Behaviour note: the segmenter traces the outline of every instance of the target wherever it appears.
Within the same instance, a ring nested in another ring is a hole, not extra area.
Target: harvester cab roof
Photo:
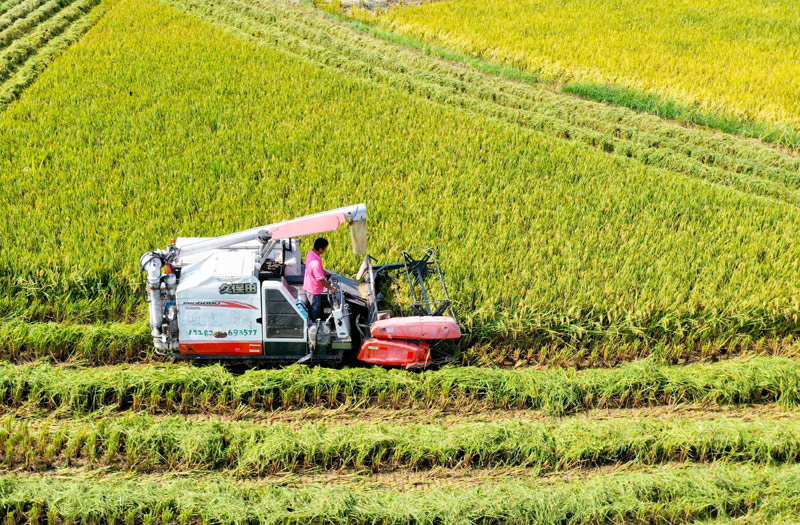
[[[403,252],[403,261],[392,264],[377,265],[367,253],[366,205],[358,204],[213,238],[181,237],[166,249],[147,252],[139,261],[145,275],[151,332],[156,353],[177,358],[231,361],[338,362],[354,359],[374,364],[420,368],[447,361],[449,357],[440,347],[440,342],[461,337],[435,252],[430,249]],[[337,293],[324,293],[321,320],[310,319],[308,299],[303,289],[304,267],[299,238],[337,230],[343,224],[349,225],[354,253],[365,256],[355,280],[332,272],[329,281]],[[410,316],[400,317],[380,308],[382,297],[377,291],[384,279],[396,279],[404,272],[412,303],[407,310]],[[432,293],[431,280],[439,293]]]

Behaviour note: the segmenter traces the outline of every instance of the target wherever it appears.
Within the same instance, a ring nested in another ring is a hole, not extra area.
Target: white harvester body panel
[[[261,354],[262,329],[259,319],[261,315],[261,302],[260,283],[253,271],[258,249],[226,249],[207,252],[195,262],[184,267],[176,293],[176,300],[180,323],[180,349],[199,354],[214,353],[221,349],[236,353],[237,344],[241,354]]]
[[[302,271],[302,257],[299,240],[295,239],[286,239],[274,246],[267,257],[274,260],[282,259],[285,265],[285,276],[300,276]],[[175,264],[183,267],[187,267],[205,259],[212,253],[223,251],[251,251],[256,257],[262,245],[257,239],[221,249],[194,253],[187,255],[182,254]],[[174,245],[179,248],[212,239],[204,237],[178,237]],[[250,267],[251,274],[254,268]]]
[[[307,313],[301,311],[298,305],[297,291],[292,291],[284,279],[266,281],[262,282],[262,309],[265,329],[263,335],[265,342],[272,342],[281,343],[286,342],[307,343]]]

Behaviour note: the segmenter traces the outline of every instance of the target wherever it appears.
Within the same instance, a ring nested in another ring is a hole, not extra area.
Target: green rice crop
[[[0,322],[0,339],[3,343],[0,357],[17,362],[31,361],[43,357],[55,361],[77,361],[92,364],[103,364],[145,360],[152,355],[152,338],[147,324],[103,323],[86,324],[49,322],[45,323],[31,323],[24,321],[17,320],[8,322]]]
[[[234,376],[219,365],[205,367],[150,365],[91,368],[54,367],[47,365],[0,365],[0,403],[9,406],[26,406],[87,412],[102,408],[181,412],[206,412],[227,413],[240,406],[261,410],[312,406],[329,407],[432,407],[449,408],[482,407],[543,409],[552,414],[563,414],[596,407],[634,407],[689,403],[702,403],[712,405],[778,402],[790,407],[800,405],[800,363],[780,358],[755,358],[745,361],[730,360],[712,364],[669,366],[643,361],[608,369],[595,369],[577,372],[568,370],[512,370],[466,367],[456,367],[420,373],[374,368],[358,368],[337,370],[296,366],[274,370],[253,370]]]
[[[681,344],[690,353],[707,347],[751,349],[765,341],[794,341],[797,332],[800,211],[791,203],[800,193],[799,160],[751,141],[671,125],[656,118],[580,100],[476,71],[364,34],[308,8],[254,0],[248,2],[185,0],[174,3],[226,29],[218,29],[156,1],[113,0],[102,4],[108,11],[100,23],[41,76],[28,95],[0,114],[0,169],[8,186],[1,196],[0,315],[6,319],[86,323],[139,321],[143,312],[136,267],[139,255],[177,235],[215,235],[361,200],[370,208],[371,252],[382,260],[394,260],[402,248],[424,245],[438,246],[458,314],[472,343],[529,349],[566,348],[601,356]],[[328,266],[347,272],[357,268],[344,235],[335,236]],[[42,335],[50,324],[31,330]],[[3,333],[19,334],[11,325]]]
[[[568,3],[554,0],[499,0],[490,3],[472,0],[453,2],[431,2],[419,7],[394,7],[376,17],[381,25],[422,40],[499,63],[522,68],[543,79],[556,83],[573,81],[577,83],[649,93],[676,101],[679,106],[727,116],[736,132],[748,132],[752,122],[763,129],[773,122],[775,131],[785,127],[789,136],[771,136],[774,141],[799,148],[800,132],[797,53],[800,48],[800,12],[795,1],[706,0],[686,2],[575,0]],[[361,18],[370,19],[374,16],[361,11]]]
[[[380,471],[398,469],[523,467],[536,469],[538,473],[621,464],[654,464],[675,461],[725,461],[762,463],[797,462],[800,457],[800,423],[791,421],[695,420],[672,420],[620,418],[608,421],[572,420],[559,425],[513,421],[490,423],[461,423],[447,426],[427,424],[355,423],[347,424],[309,423],[297,428],[281,423],[266,425],[245,422],[193,421],[174,416],[162,419],[139,415],[83,421],[21,420],[9,416],[0,421],[0,459],[4,468],[49,469],[84,463],[148,472],[170,470],[230,470],[238,476],[260,476],[281,472],[344,468]]]
[[[505,81],[494,75],[484,75],[444,60],[422,57],[399,40],[352,23],[336,24],[317,12],[283,7],[276,3],[257,0],[232,0],[211,4],[202,0],[180,0],[172,3],[233,31],[238,35],[269,46],[281,41],[279,49],[296,53],[321,64],[329,65],[332,50],[342,58],[334,64],[352,75],[383,83],[438,102],[587,144],[606,152],[635,158],[644,163],[734,186],[752,193],[792,200],[783,186],[796,183],[800,174],[800,166],[795,158],[754,142],[700,130],[692,130],[620,108],[613,108],[554,93],[546,88]],[[365,38],[365,32],[374,38]]]
[[[700,519],[740,517],[756,514],[764,518],[800,511],[797,494],[800,489],[800,467],[764,467],[750,466],[692,467],[653,473],[623,472],[574,481],[539,484],[505,481],[476,486],[403,487],[399,490],[358,485],[323,486],[312,484],[293,486],[240,484],[223,478],[137,480],[108,476],[69,478],[6,475],[0,478],[0,511],[10,520],[46,521],[165,524],[170,523],[266,524],[299,523],[441,524],[496,523],[588,524],[593,523],[690,523]]]

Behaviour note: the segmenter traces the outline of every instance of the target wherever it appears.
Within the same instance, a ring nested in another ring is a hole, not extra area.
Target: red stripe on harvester
[[[210,342],[196,342],[180,343],[179,348],[182,355],[214,355],[225,356],[234,355],[245,356],[260,355],[262,352],[262,343],[251,341],[231,341],[219,342],[214,341]]]
[[[258,310],[259,308],[257,306],[237,301],[219,301],[218,304],[210,304],[206,303],[200,304],[195,304],[195,306],[221,307],[234,308],[249,309],[253,309]]]

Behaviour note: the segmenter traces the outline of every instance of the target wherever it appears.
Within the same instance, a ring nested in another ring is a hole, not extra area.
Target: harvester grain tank
[[[448,359],[437,348],[440,341],[461,337],[435,252],[429,249],[402,252],[402,262],[379,265],[367,253],[366,224],[366,205],[358,204],[212,238],[179,238],[165,249],[146,252],[139,261],[145,277],[151,332],[156,353],[176,358],[230,361],[339,362],[352,358],[375,364],[412,368],[425,367]],[[349,225],[354,253],[365,257],[355,280],[333,272],[330,281],[336,292],[323,296],[323,318],[315,322],[309,319],[302,291],[304,268],[300,246],[301,237],[335,231],[342,225]],[[409,317],[393,317],[391,311],[380,309],[381,296],[376,292],[383,279],[399,279],[409,285],[413,302],[407,309]],[[432,284],[439,293],[434,295]]]

